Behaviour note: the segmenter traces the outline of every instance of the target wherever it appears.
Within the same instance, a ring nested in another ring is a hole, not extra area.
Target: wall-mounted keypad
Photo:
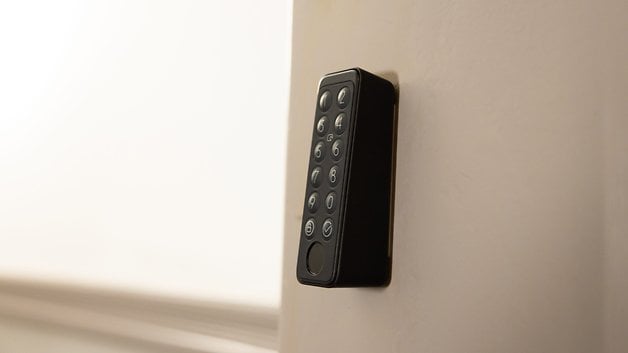
[[[307,181],[304,200],[297,265],[297,277],[301,283],[326,287],[345,286],[374,286],[385,285],[390,277],[389,247],[388,235],[391,213],[390,201],[393,135],[394,97],[394,88],[390,82],[357,68],[327,75],[321,80],[316,99]]]

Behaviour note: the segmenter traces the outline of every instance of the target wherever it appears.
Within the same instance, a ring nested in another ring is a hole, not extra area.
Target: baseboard
[[[278,321],[278,309],[179,299],[126,292],[108,289],[40,281],[30,281],[0,277],[0,316],[32,321],[49,326],[58,326],[68,329],[81,331],[117,340],[124,340],[170,352],[221,353],[268,353],[277,351]]]

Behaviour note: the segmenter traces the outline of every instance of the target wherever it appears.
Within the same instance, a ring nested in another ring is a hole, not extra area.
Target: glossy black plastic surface
[[[356,68],[326,75],[320,82],[316,102],[311,149],[297,263],[297,279],[304,284],[329,287],[383,286],[389,284],[391,269],[391,238],[395,137],[395,88],[390,82],[360,69]]]

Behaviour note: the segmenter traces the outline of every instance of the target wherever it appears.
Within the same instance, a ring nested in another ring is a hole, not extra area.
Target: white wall
[[[32,278],[129,289],[135,291],[273,306],[278,306],[281,256],[287,97],[289,68],[290,6],[289,1],[136,1],[1,2],[0,8],[0,203],[0,276]]]
[[[478,1],[404,0],[391,2],[371,1],[294,1],[293,51],[287,188],[284,281],[280,335],[282,352],[426,352],[433,353],[628,352],[628,275],[628,164],[628,55],[628,4],[624,1]],[[322,289],[297,284],[295,266],[317,81],[324,73],[355,66],[398,77],[400,93],[392,282],[384,289]]]

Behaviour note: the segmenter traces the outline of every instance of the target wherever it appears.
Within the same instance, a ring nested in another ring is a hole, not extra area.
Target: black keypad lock
[[[326,75],[320,81],[317,97],[300,239],[297,267],[297,279],[303,284],[327,287],[385,286],[390,282],[391,266],[392,213],[395,140],[396,131],[395,116],[395,88],[391,82],[360,69],[356,68]]]

